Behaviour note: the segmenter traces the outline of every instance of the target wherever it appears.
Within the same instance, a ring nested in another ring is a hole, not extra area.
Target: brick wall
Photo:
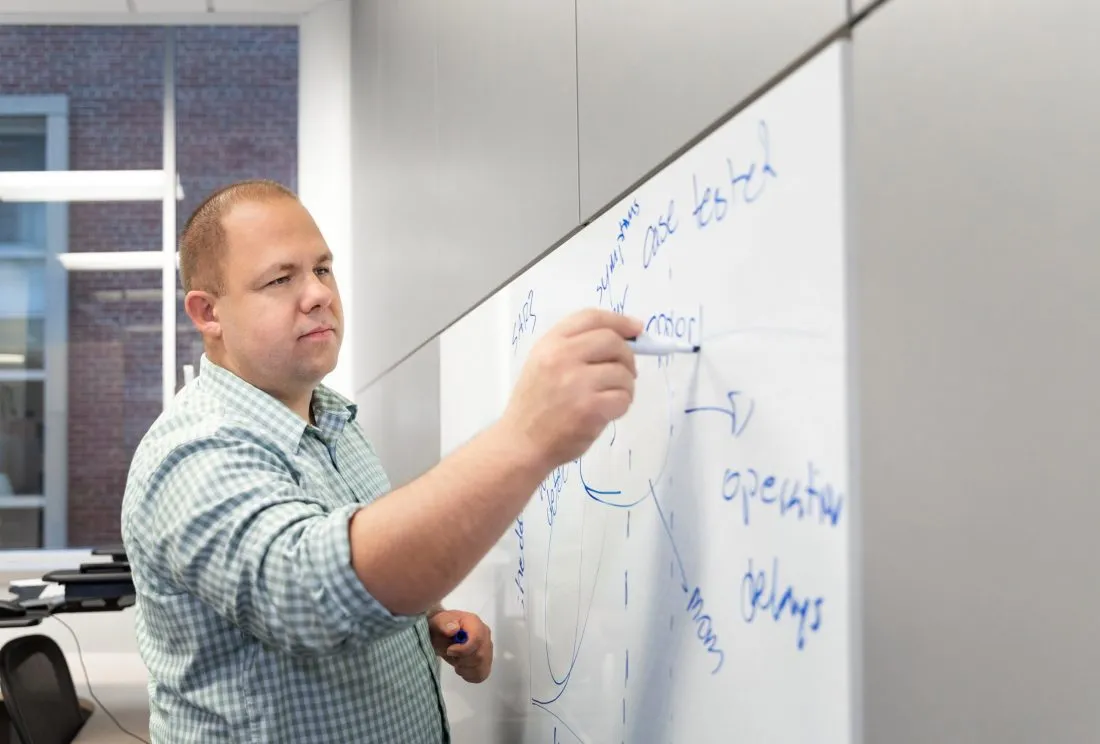
[[[161,310],[159,272],[96,273],[70,274],[68,469],[69,543],[76,546],[118,541],[120,503],[129,462],[137,442],[161,409]],[[268,177],[296,187],[297,131],[297,28],[183,27],[177,29],[177,161],[186,197],[178,206],[177,232],[192,209],[214,188],[241,178]],[[0,26],[0,94],[66,94],[69,101],[69,156],[72,169],[160,168],[161,164],[164,32],[156,27],[42,27]],[[71,204],[68,251],[160,250],[161,244],[161,208],[159,203],[99,204]],[[179,301],[178,365],[196,361],[201,347]]]

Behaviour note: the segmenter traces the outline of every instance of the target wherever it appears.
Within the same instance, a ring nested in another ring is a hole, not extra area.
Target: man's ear
[[[185,295],[184,302],[184,309],[199,332],[205,337],[220,337],[221,329],[216,306],[216,298],[209,293],[198,290],[193,290]]]

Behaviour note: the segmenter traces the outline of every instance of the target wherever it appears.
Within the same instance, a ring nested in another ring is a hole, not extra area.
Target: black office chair
[[[91,713],[80,704],[66,659],[60,647],[47,635],[34,634],[14,638],[0,647],[0,686],[7,711],[21,744],[70,744],[83,727]]]

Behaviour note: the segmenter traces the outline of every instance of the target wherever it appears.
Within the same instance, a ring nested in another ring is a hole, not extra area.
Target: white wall
[[[334,254],[334,269],[341,291],[345,321],[343,352],[336,368],[325,380],[326,384],[350,398],[354,395],[355,364],[354,341],[357,328],[356,243],[352,236],[351,120],[351,5],[349,0],[329,0],[302,16],[299,33],[298,190],[301,200],[310,211]]]

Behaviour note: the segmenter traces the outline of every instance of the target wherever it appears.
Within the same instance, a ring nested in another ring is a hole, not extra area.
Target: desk
[[[137,653],[84,653],[84,662],[96,696],[124,728],[149,741],[149,718],[147,680],[147,672]],[[66,653],[74,684],[82,703],[94,711],[73,744],[135,744],[137,740],[123,733],[103,710],[91,700],[80,660],[76,653]]]

